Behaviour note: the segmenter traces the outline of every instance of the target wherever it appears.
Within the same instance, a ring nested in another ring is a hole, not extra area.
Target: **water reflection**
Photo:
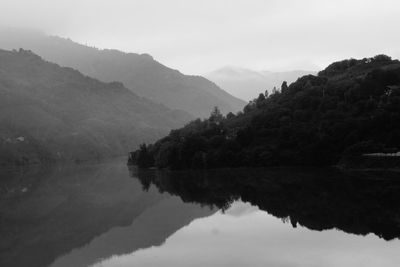
[[[178,172],[162,172],[131,169],[131,176],[138,177],[144,188],[150,189],[152,184],[161,192],[167,192],[178,196],[185,202],[193,202],[225,210],[230,207],[231,203],[240,199],[253,205],[283,220],[291,223],[294,228],[299,224],[313,230],[319,231],[336,228],[349,233],[360,235],[372,233],[384,239],[389,240],[400,237],[400,173],[370,172],[348,172],[344,173],[333,169],[248,169]]]
[[[25,266],[79,267],[88,266],[311,266],[397,266],[400,261],[399,249],[400,225],[400,180],[398,174],[378,173],[342,173],[331,170],[265,169],[252,169],[176,172],[132,169],[128,171],[122,162],[118,163],[0,171],[0,266],[14,267]]]
[[[0,266],[14,267],[71,266],[75,267],[91,265],[103,258],[130,252],[143,248],[162,244],[167,237],[196,218],[207,216],[215,212],[209,209],[203,209],[198,205],[183,202],[168,194],[160,194],[155,190],[143,191],[139,180],[131,178],[124,163],[109,163],[111,164],[56,167],[45,169],[35,169],[4,171],[0,173],[1,180],[0,189]]]
[[[303,267],[352,267],[356,266],[371,267],[381,266],[390,267],[399,267],[400,257],[399,251],[400,247],[399,242],[388,242],[373,235],[362,237],[334,230],[329,230],[321,232],[313,231],[303,227],[293,228],[287,224],[283,224],[279,219],[251,206],[247,203],[239,201],[233,203],[231,207],[227,209],[225,213],[219,212],[207,218],[197,219],[168,238],[162,246],[152,247],[134,252],[129,254],[112,257],[97,263],[92,267],[122,267],[141,266],[152,267],[161,266],[186,267],[221,266],[238,267],[249,266],[262,267],[266,266]],[[238,215],[234,212],[238,210],[242,210]]]

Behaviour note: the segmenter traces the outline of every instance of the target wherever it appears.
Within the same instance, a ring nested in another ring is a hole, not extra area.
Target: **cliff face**
[[[188,113],[178,111],[174,111],[136,95],[119,83],[104,83],[83,75],[79,72],[70,68],[63,68],[55,64],[44,61],[37,55],[25,50],[15,51],[0,50],[0,164],[12,164],[37,163],[56,160],[82,160],[97,159],[126,154],[130,148],[137,146],[141,142],[154,140],[165,134],[172,128],[181,126],[192,118]]]

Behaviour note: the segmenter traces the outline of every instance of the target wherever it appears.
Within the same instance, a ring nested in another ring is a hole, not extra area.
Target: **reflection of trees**
[[[85,164],[87,165],[49,166],[30,166],[25,168],[5,170],[0,169],[0,229],[0,266],[15,267],[26,266],[33,267],[48,266],[58,257],[67,253],[73,249],[81,247],[88,243],[96,237],[115,227],[124,227],[128,226],[147,209],[152,207],[164,198],[161,194],[143,193],[137,182],[126,178],[126,166],[111,164],[97,165]],[[160,236],[158,243],[151,243],[147,246],[162,243],[168,235]],[[179,227],[170,231],[175,232]]]
[[[138,178],[145,188],[155,184],[159,191],[177,195],[185,202],[196,202],[205,205],[218,207],[224,210],[228,208],[232,202],[239,199],[257,206],[261,209],[287,222],[289,221],[295,227],[299,224],[311,229],[320,231],[335,228],[351,233],[362,235],[372,233],[387,240],[400,237],[400,180],[394,178],[399,174],[377,173],[343,173],[333,170],[309,170],[252,169],[200,171],[156,171],[131,169],[131,175]]]

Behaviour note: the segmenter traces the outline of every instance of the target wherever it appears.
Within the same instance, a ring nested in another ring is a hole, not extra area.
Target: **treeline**
[[[359,155],[365,153],[396,151],[400,146],[400,62],[384,55],[379,55],[372,58],[365,58],[361,60],[351,59],[333,63],[316,76],[311,75],[303,76],[289,86],[284,82],[279,90],[274,88],[271,93],[266,92],[261,94],[247,105],[242,112],[236,114],[230,113],[224,117],[217,107],[212,112],[209,118],[205,120],[198,119],[177,130],[173,130],[169,135],[150,145],[142,144],[138,150],[130,154],[129,163],[144,167],[170,168],[175,169],[253,166],[304,165],[327,165],[336,164],[345,155]]]

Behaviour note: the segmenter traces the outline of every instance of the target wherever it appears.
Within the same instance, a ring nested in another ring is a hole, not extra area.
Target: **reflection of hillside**
[[[82,247],[90,242],[96,237],[118,226],[123,227],[135,224],[136,219],[141,218],[158,207],[163,207],[164,203],[171,203],[167,207],[172,209],[178,207],[182,209],[182,215],[174,218],[167,229],[152,232],[152,235],[140,235],[131,244],[129,239],[124,240],[125,243],[118,243],[116,239],[111,252],[103,251],[96,252],[96,257],[103,257],[103,252],[108,256],[112,254],[124,253],[142,247],[160,244],[172,233],[198,216],[204,216],[212,211],[197,211],[190,212],[175,201],[167,194],[162,195],[153,190],[144,192],[136,179],[130,179],[125,165],[90,165],[70,167],[64,167],[60,169],[53,168],[45,170],[28,171],[15,175],[16,172],[1,173],[0,177],[5,177],[0,185],[0,265],[9,267],[18,266],[47,266],[60,256],[78,247]],[[168,208],[163,214],[168,213]]]
[[[288,170],[243,169],[239,170],[219,170],[203,172],[199,171],[181,172],[157,172],[132,170],[132,173],[137,174],[144,187],[149,188],[153,184],[162,192],[167,192],[180,196],[184,202],[196,202],[225,209],[235,200],[240,198],[275,216],[291,222],[294,227],[299,224],[311,229],[320,231],[335,228],[351,233],[362,235],[373,233],[387,240],[400,237],[400,181],[397,174],[371,173],[342,173],[332,170]]]
[[[102,259],[106,259],[114,256],[131,253],[137,250],[163,244],[167,238],[178,230],[197,218],[207,216],[213,212],[209,209],[202,209],[199,205],[184,203],[175,197],[169,197],[162,200],[153,206],[146,209],[143,213],[136,217],[131,225],[124,227],[117,227],[97,237],[84,247],[76,249],[56,260],[50,267],[67,267],[71,266],[78,267],[84,267],[92,265]]]

